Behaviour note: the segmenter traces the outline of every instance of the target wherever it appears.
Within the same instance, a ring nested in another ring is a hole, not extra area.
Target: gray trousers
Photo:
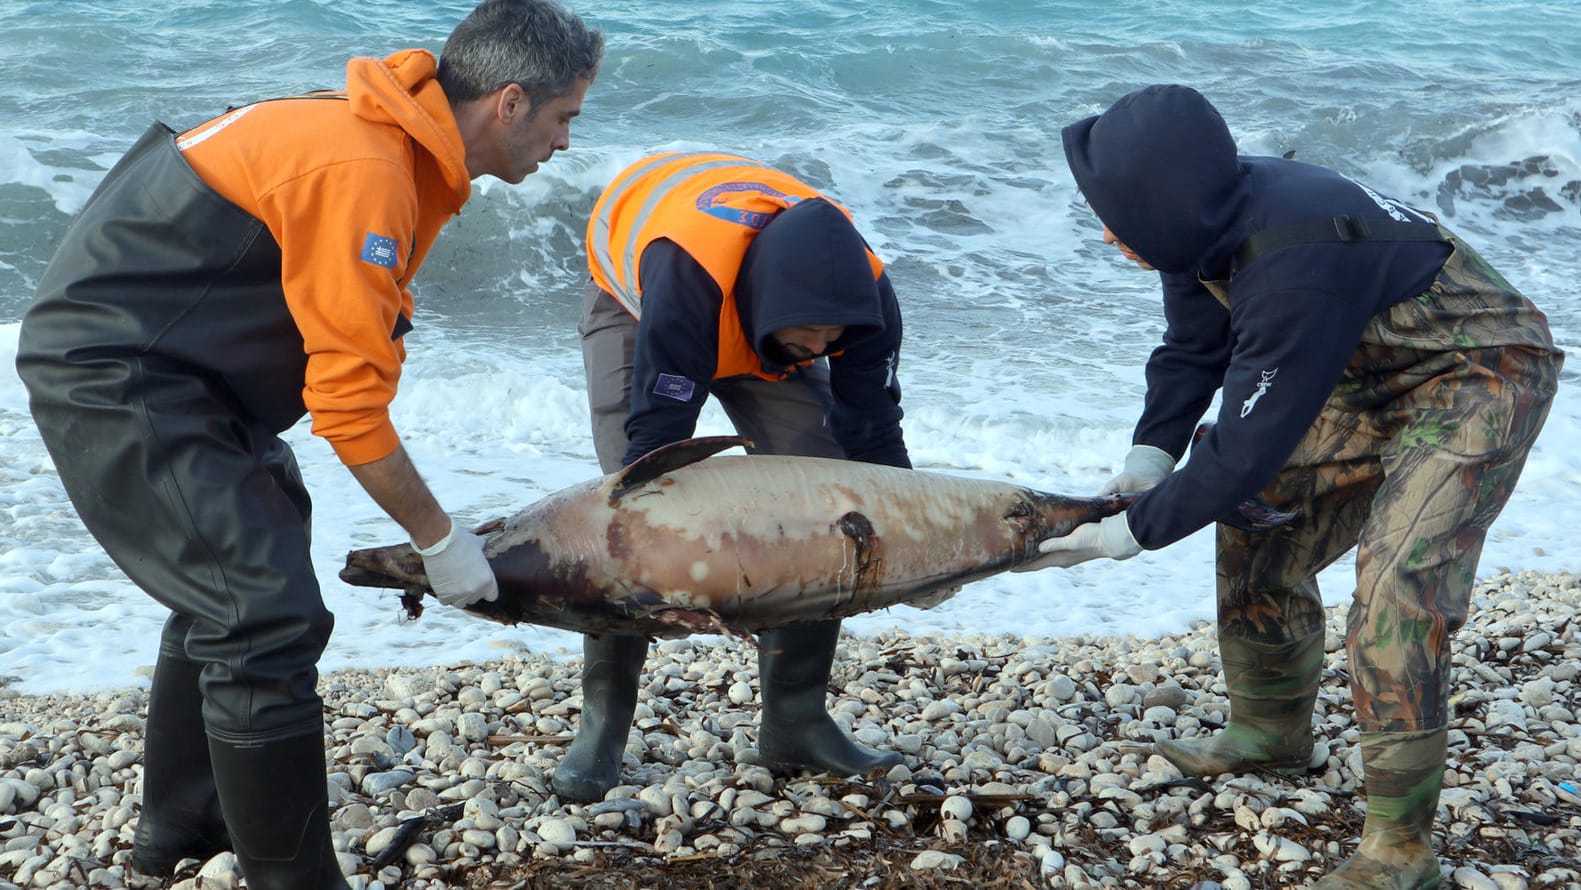
[[[822,360],[804,367],[801,373],[785,381],[770,381],[751,375],[711,381],[708,391],[717,398],[738,434],[754,442],[751,453],[843,458],[845,453],[834,439],[826,419],[826,407],[831,399],[828,364]],[[634,349],[639,323],[616,299],[590,281],[585,289],[581,319],[578,328],[581,339],[595,449],[603,473],[619,471],[628,443],[625,426],[629,413]]]

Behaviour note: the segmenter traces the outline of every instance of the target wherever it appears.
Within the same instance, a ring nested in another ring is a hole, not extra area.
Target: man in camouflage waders
[[[1363,757],[1367,812],[1359,850],[1314,888],[1435,888],[1441,880],[1431,834],[1445,763],[1452,633],[1464,623],[1486,530],[1507,501],[1550,406],[1562,360],[1541,313],[1461,240],[1428,217],[1327,169],[1282,158],[1240,156],[1221,116],[1199,93],[1182,86],[1151,86],[1126,95],[1107,111],[1064,128],[1064,146],[1077,185],[1124,257],[1161,275],[1167,332],[1147,364],[1147,399],[1122,471],[1106,488],[1144,492],[1127,512],[1043,543],[1044,564],[1066,566],[1102,556],[1120,559],[1168,545],[1217,520],[1217,631],[1232,713],[1227,727],[1210,738],[1160,741],[1156,750],[1188,775],[1207,777],[1254,768],[1302,772],[1313,751],[1311,721],[1323,659],[1323,610],[1315,575],[1356,546],[1357,587],[1349,613],[1346,646]],[[1236,528],[1235,505],[1258,494],[1296,520],[1272,532]],[[1198,420],[1222,387],[1220,416],[1176,472]]]

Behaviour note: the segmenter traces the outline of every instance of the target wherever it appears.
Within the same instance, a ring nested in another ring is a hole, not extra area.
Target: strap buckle
[[[1337,216],[1332,218],[1332,222],[1339,241],[1344,242],[1367,240],[1372,234],[1371,228],[1366,219],[1356,216]]]

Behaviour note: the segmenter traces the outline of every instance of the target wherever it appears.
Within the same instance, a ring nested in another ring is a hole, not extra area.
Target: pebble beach
[[[487,663],[333,673],[322,677],[332,829],[343,870],[354,890],[564,886],[1121,887],[1263,888],[1304,886],[1350,854],[1366,808],[1343,649],[1343,608],[1328,612],[1328,647],[1310,772],[1293,780],[1271,774],[1189,780],[1148,749],[1156,738],[1201,736],[1223,724],[1228,712],[1211,624],[1157,639],[876,636],[843,638],[831,686],[830,713],[862,742],[898,749],[907,761],[881,776],[776,776],[755,761],[756,657],[749,644],[709,637],[664,641],[651,649],[621,784],[596,805],[564,804],[551,793],[547,779],[574,733],[580,705],[579,660],[525,654]],[[1469,622],[1455,637],[1449,765],[1435,830],[1446,886],[1498,890],[1581,885],[1581,577],[1527,572],[1495,575],[1478,585]],[[145,690],[25,697],[0,688],[0,888],[235,888],[242,882],[232,854],[186,863],[168,882],[140,875],[127,864],[139,807]]]

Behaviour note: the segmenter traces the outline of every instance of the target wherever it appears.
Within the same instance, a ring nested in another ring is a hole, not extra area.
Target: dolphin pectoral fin
[[[754,635],[747,631],[724,621],[722,617],[711,610],[699,610],[676,608],[658,610],[647,617],[661,624],[683,628],[693,633],[710,633],[723,635],[751,643],[756,647],[758,643]]]
[[[1235,513],[1220,517],[1218,521],[1244,531],[1263,531],[1283,526],[1296,519],[1297,513],[1280,511],[1258,498],[1249,498],[1238,504]],[[1199,424],[1193,433],[1190,443],[1194,446],[1213,431],[1215,424],[1211,422],[1204,422]]]
[[[1259,499],[1253,498],[1242,501],[1237,507],[1236,512],[1220,519],[1226,524],[1244,531],[1265,531],[1287,525],[1297,517],[1297,513],[1281,511]]]
[[[921,610],[926,610],[934,608],[952,598],[962,590],[964,585],[958,583],[951,585],[937,587],[926,592],[911,596],[902,602],[904,605]]]
[[[1288,524],[1297,517],[1298,513],[1281,511],[1260,499],[1250,498],[1241,502],[1233,513],[1220,517],[1217,521],[1243,531],[1259,532],[1278,528]],[[1137,497],[1133,494],[1119,495],[1126,500],[1128,504]]]
[[[688,439],[672,443],[653,450],[634,461],[618,472],[619,478],[611,492],[610,499],[612,505],[627,493],[666,473],[705,459],[719,452],[735,446],[751,447],[752,442],[744,437],[734,436],[714,436]]]
[[[610,605],[621,617],[632,620],[650,621],[659,624],[683,629],[690,633],[704,633],[719,634],[757,644],[755,637],[748,631],[724,620],[714,609],[695,608],[677,605],[663,595],[653,590],[637,589],[619,599],[610,601]]]

